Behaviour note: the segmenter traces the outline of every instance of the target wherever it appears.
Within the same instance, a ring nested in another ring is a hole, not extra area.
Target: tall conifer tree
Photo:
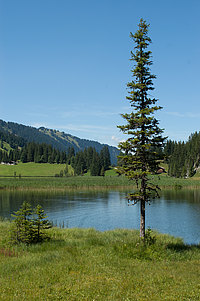
[[[162,135],[163,130],[159,128],[158,121],[154,116],[155,111],[159,110],[162,108],[156,105],[157,99],[150,97],[149,93],[154,89],[152,80],[157,77],[150,72],[150,66],[152,65],[151,56],[151,51],[147,50],[151,40],[148,34],[148,29],[149,25],[141,18],[139,25],[139,27],[135,34],[130,33],[130,37],[135,43],[134,52],[131,52],[131,58],[130,60],[134,62],[134,68],[131,70],[132,74],[133,80],[127,84],[129,91],[129,95],[127,98],[130,102],[132,111],[133,112],[121,115],[127,122],[127,124],[122,126],[118,126],[124,133],[129,135],[129,137],[126,141],[119,144],[122,154],[120,157],[121,164],[118,168],[118,172],[125,175],[130,179],[136,181],[138,190],[129,194],[128,197],[129,201],[133,204],[140,202],[140,207],[141,211],[140,218],[140,237],[145,238],[145,204],[157,196],[159,187],[152,184],[149,175],[156,172],[159,164],[160,154],[155,151],[156,148],[162,147],[164,139]]]

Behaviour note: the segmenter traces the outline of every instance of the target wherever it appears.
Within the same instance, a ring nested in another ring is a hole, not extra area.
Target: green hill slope
[[[81,139],[66,133],[55,130],[42,127],[38,129],[33,127],[20,124],[12,122],[6,122],[0,119],[0,131],[1,131],[15,135],[24,139],[28,142],[46,143],[52,145],[53,147],[63,151],[67,151],[69,147],[74,147],[75,151],[83,150],[88,147],[94,147],[98,152],[102,149],[105,144],[102,144],[98,142],[85,139]],[[116,165],[117,159],[117,155],[119,154],[119,150],[115,147],[111,146],[108,146],[111,158],[111,163]]]

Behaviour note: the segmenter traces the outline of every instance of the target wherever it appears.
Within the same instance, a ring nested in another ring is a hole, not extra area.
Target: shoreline
[[[38,178],[34,177],[22,177],[18,178],[0,177],[0,191],[41,191],[58,191],[81,190],[127,190],[136,188],[135,182],[131,181],[124,177],[108,176],[103,177],[81,176],[75,176],[73,177],[42,177]],[[200,189],[200,178],[191,178],[187,179],[179,178],[172,178],[166,175],[164,176],[152,176],[152,183],[159,186],[161,190],[172,189],[176,190],[185,189]]]
[[[76,186],[56,187],[33,187],[29,186],[25,187],[0,187],[0,194],[1,192],[10,191],[29,191],[54,192],[77,191],[100,191],[105,190],[127,191],[131,191],[129,190],[134,189],[137,187],[134,185],[130,185],[128,186]],[[200,189],[200,186],[184,186],[180,188],[176,188],[175,184],[170,186],[160,186],[160,192],[164,191],[165,190],[172,190],[176,191],[185,190],[196,190]]]

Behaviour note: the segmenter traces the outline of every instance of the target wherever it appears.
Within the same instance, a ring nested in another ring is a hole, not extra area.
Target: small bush
[[[38,206],[32,210],[30,203],[24,202],[18,211],[17,211],[11,216],[15,218],[14,219],[11,232],[11,238],[12,242],[19,243],[23,243],[28,244],[41,242],[47,239],[49,238],[46,234],[45,230],[51,228],[52,224],[46,219],[47,217],[44,211],[40,205],[36,205]]]
[[[150,246],[151,245],[155,244],[156,242],[156,237],[152,235],[152,231],[149,227],[146,231],[145,236],[145,243]]]

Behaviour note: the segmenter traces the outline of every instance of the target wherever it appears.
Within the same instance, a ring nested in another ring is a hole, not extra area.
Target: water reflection
[[[164,198],[166,200],[176,200],[176,202],[181,201],[179,202],[183,202],[200,203],[200,190],[196,189],[182,189],[178,190],[172,189],[174,190],[164,190],[162,193],[162,198]]]
[[[139,204],[132,206],[128,206],[126,199],[126,192],[120,191],[87,191],[49,192],[9,191],[0,191],[0,215],[4,217],[10,217],[10,214],[19,209],[23,201],[28,201],[34,208],[38,203],[42,205],[50,220],[58,224],[64,223],[69,227],[81,227],[85,228],[92,227],[102,231],[118,228],[139,228],[139,221],[140,211]],[[147,204],[146,215],[146,227],[150,227],[164,233],[168,233],[173,235],[182,237],[187,243],[200,243],[200,237],[199,233],[200,225],[200,190],[164,190],[160,199],[153,201],[149,207]]]

